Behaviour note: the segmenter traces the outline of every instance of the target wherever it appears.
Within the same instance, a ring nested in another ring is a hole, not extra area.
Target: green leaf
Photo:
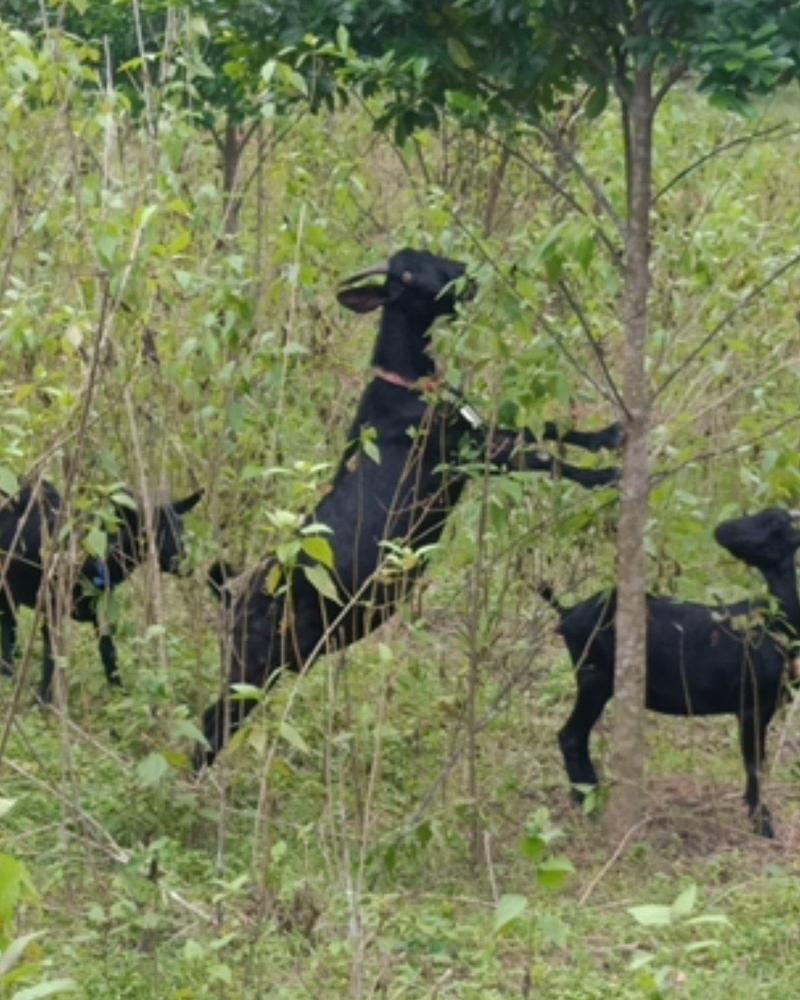
[[[90,555],[101,559],[105,557],[107,549],[107,535],[99,527],[95,526],[89,530],[83,541],[83,546],[86,552]]]
[[[115,505],[136,511],[138,508],[135,500],[129,493],[122,491],[117,491],[112,493],[110,499]]]
[[[448,53],[453,62],[461,69],[471,69],[474,65],[473,60],[463,43],[457,39],[453,38],[448,38],[446,44]]]
[[[672,916],[679,917],[688,916],[693,910],[696,902],[697,894],[697,886],[693,883],[683,890],[671,905]]]
[[[118,239],[112,234],[106,233],[101,234],[97,237],[95,246],[98,257],[102,264],[107,267],[111,267],[113,264],[118,245]]]
[[[327,599],[337,604],[341,604],[337,589],[333,580],[328,570],[320,564],[302,567],[307,579],[320,594]]]
[[[317,562],[332,570],[334,567],[334,559],[333,550],[329,542],[326,538],[319,536],[313,536],[304,539],[302,543],[303,551],[311,558]]]
[[[177,738],[187,738],[195,742],[208,746],[208,742],[204,734],[194,722],[185,718],[179,722],[175,728],[174,735]]]
[[[8,922],[13,918],[18,902],[22,898],[38,901],[38,894],[24,863],[7,854],[0,854],[0,925]]]
[[[14,967],[22,958],[26,949],[30,943],[43,935],[45,931],[39,931],[23,935],[15,939],[5,950],[0,957],[0,979]]]
[[[494,927],[495,934],[499,932],[522,914],[526,909],[529,904],[525,896],[514,894],[506,894],[501,897],[497,904],[495,912]]]
[[[230,700],[241,701],[259,701],[263,696],[263,689],[255,685],[244,683],[235,683],[230,686],[233,692],[230,696]]]
[[[286,721],[283,721],[280,725],[279,731],[282,738],[297,750],[307,755],[311,754],[311,750],[296,728]]]
[[[567,925],[555,914],[544,912],[537,917],[537,925],[544,940],[558,948],[564,948],[568,945],[569,933]]]
[[[304,97],[308,97],[308,91],[306,82],[303,76],[286,63],[279,63],[277,69],[278,77],[283,85],[288,89]]]
[[[607,82],[603,81],[592,89],[591,95],[586,102],[585,107],[585,111],[588,118],[591,119],[598,117],[606,107],[608,95],[608,89]]]
[[[645,904],[643,905],[627,908],[629,913],[641,926],[665,926],[671,924],[673,915],[672,916],[672,907],[659,904]]]
[[[160,781],[170,769],[168,762],[162,754],[153,752],[139,762],[136,768],[136,774],[140,784],[146,787],[154,785]]]
[[[576,260],[584,272],[588,271],[590,265],[594,254],[595,244],[593,234],[584,234],[574,243],[574,251]]]
[[[279,564],[275,563],[271,567],[267,574],[264,587],[266,593],[272,596],[277,592],[282,582],[283,576],[283,569]]]
[[[528,833],[523,838],[521,842],[521,850],[524,856],[535,862],[541,859],[547,851],[547,842],[537,833]]]
[[[74,979],[62,978],[63,979],[53,980],[20,990],[13,994],[12,1000],[38,1000],[42,998],[75,991],[78,987],[77,983]]]
[[[537,867],[537,880],[540,886],[549,889],[558,889],[564,884],[568,876],[574,872],[574,867],[568,859],[563,857],[553,857],[540,862]]]
[[[17,476],[11,469],[6,466],[0,466],[0,491],[10,495],[15,494],[19,488],[19,482]]]

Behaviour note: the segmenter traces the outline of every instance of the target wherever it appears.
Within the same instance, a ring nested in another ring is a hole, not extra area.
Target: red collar
[[[413,392],[429,392],[434,391],[440,387],[443,383],[441,377],[435,375],[427,378],[416,380],[410,380],[395,372],[376,367],[374,371],[375,376],[394,385],[401,387]]]

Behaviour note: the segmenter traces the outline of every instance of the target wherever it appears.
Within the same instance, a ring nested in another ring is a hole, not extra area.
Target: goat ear
[[[173,509],[178,515],[182,515],[193,509],[204,495],[204,490],[200,489],[192,494],[180,500],[175,501],[171,504]]]
[[[391,297],[385,285],[376,285],[378,284],[342,289],[337,294],[337,298],[340,304],[356,313],[367,313],[379,308],[389,302]]]

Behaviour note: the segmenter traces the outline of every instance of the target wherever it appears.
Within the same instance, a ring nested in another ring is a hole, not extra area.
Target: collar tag
[[[483,420],[474,408],[470,405],[465,403],[459,409],[459,413],[470,425],[473,429],[477,429],[483,426]]]

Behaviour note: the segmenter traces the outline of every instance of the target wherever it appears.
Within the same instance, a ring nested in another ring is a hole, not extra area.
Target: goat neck
[[[769,592],[777,600],[781,617],[772,627],[777,629],[795,639],[800,638],[800,600],[798,596],[795,561],[793,556],[788,558],[778,568],[766,568],[762,570]]]
[[[109,538],[108,553],[104,563],[107,575],[106,588],[112,589],[125,581],[143,561],[143,553],[138,532],[129,524],[125,523],[113,537]]]
[[[410,316],[399,306],[388,304],[383,309],[379,332],[372,358],[373,366],[382,371],[396,375],[408,383],[415,383],[434,374],[436,364],[427,352],[430,342],[428,331],[435,317]]]

